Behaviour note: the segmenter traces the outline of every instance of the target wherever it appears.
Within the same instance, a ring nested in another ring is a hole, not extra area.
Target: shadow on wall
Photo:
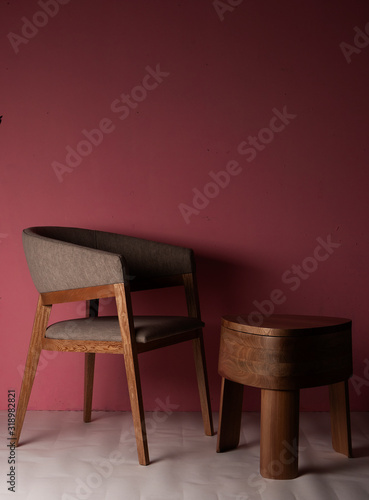
[[[228,260],[221,256],[213,254],[207,254],[199,252],[196,256],[196,261],[202,318],[206,325],[204,331],[209,380],[213,398],[212,403],[214,411],[218,411],[220,394],[221,378],[218,372],[218,363],[220,338],[221,318],[227,314],[241,314],[246,312],[250,309],[252,301],[256,295],[255,288],[263,288],[267,277],[267,271],[244,261]],[[243,411],[260,411],[260,390],[252,387],[246,387],[243,405]]]
[[[244,261],[231,261],[215,255],[208,255],[200,253],[196,255],[196,261],[199,289],[200,300],[202,305],[202,315],[204,320],[208,323],[215,324],[220,327],[220,320],[223,315],[228,314],[240,314],[245,312],[250,306],[251,302],[255,297],[255,288],[261,287],[266,277],[266,271],[259,268]]]

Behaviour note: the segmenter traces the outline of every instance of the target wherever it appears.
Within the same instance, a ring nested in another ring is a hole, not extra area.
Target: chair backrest
[[[119,283],[130,283],[132,289],[154,288],[171,284],[178,284],[168,278],[195,272],[193,252],[191,249],[108,232],[86,229],[48,226],[27,228],[23,232],[23,244],[26,257],[32,278],[37,289],[41,293]]]

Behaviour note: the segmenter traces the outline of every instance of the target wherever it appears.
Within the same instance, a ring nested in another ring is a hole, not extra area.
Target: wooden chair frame
[[[15,434],[15,444],[18,444],[37,368],[41,350],[47,350],[69,352],[85,352],[84,398],[83,417],[85,422],[91,422],[92,400],[95,357],[95,353],[106,353],[123,354],[136,439],[138,458],[140,465],[149,465],[149,457],[138,358],[139,353],[191,340],[193,345],[195,363],[205,435],[214,435],[202,329],[200,329],[145,343],[137,343],[134,330],[131,297],[131,289],[140,290],[181,285],[185,287],[188,315],[200,319],[200,311],[198,294],[194,272],[145,281],[137,280],[131,288],[128,282],[44,293],[40,293],[37,306],[29,349],[16,413]],[[116,303],[122,342],[104,341],[65,340],[45,338],[52,305],[77,301],[87,301],[90,316],[97,316],[97,300],[114,296]]]

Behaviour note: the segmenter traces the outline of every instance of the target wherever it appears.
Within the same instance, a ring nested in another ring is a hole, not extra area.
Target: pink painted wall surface
[[[19,392],[37,297],[26,264],[21,242],[21,229],[35,225],[61,225],[102,229],[192,247],[196,253],[213,410],[218,410],[220,386],[217,364],[221,315],[231,313],[253,312],[264,306],[275,288],[281,290],[282,301],[274,306],[274,312],[348,317],[353,319],[354,377],[350,383],[351,409],[369,411],[368,266],[368,227],[369,6],[367,1],[217,1],[207,0],[173,1],[20,1],[2,2],[0,20],[1,84],[1,197],[0,251],[1,279],[1,408],[6,408],[6,389],[14,388]],[[178,405],[178,411],[199,410],[191,346],[184,344],[140,356],[145,408],[156,409],[158,398]],[[83,354],[44,354],[30,402],[30,409],[80,409],[82,404]],[[94,409],[130,409],[122,357],[101,355],[97,356]],[[150,291],[134,298],[135,312],[170,312],[174,294],[164,289],[156,300]],[[302,410],[327,410],[328,404],[327,388],[302,390]],[[245,391],[245,410],[258,410],[259,392],[253,388]],[[81,315],[81,303],[66,308],[69,315]],[[103,302],[104,315],[115,312],[111,303]],[[53,319],[61,318],[64,311],[54,310]]]

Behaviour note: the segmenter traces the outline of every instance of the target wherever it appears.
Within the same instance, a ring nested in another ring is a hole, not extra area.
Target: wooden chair
[[[56,351],[85,352],[84,421],[89,423],[91,416],[95,353],[108,353],[123,354],[136,439],[139,464],[149,465],[149,458],[138,359],[140,353],[185,341],[192,340],[205,435],[214,435],[202,332],[204,324],[201,320],[193,251],[189,249],[118,234],[86,229],[58,227],[34,227],[23,230],[23,244],[30,272],[39,296],[30,344],[16,414],[15,444],[18,443],[40,355],[42,349]],[[188,316],[133,316],[130,292],[170,286],[184,286],[187,303]],[[76,301],[89,301],[90,309],[89,317],[63,321],[48,326],[52,305]],[[118,316],[99,317],[96,310],[98,299],[115,297]]]

